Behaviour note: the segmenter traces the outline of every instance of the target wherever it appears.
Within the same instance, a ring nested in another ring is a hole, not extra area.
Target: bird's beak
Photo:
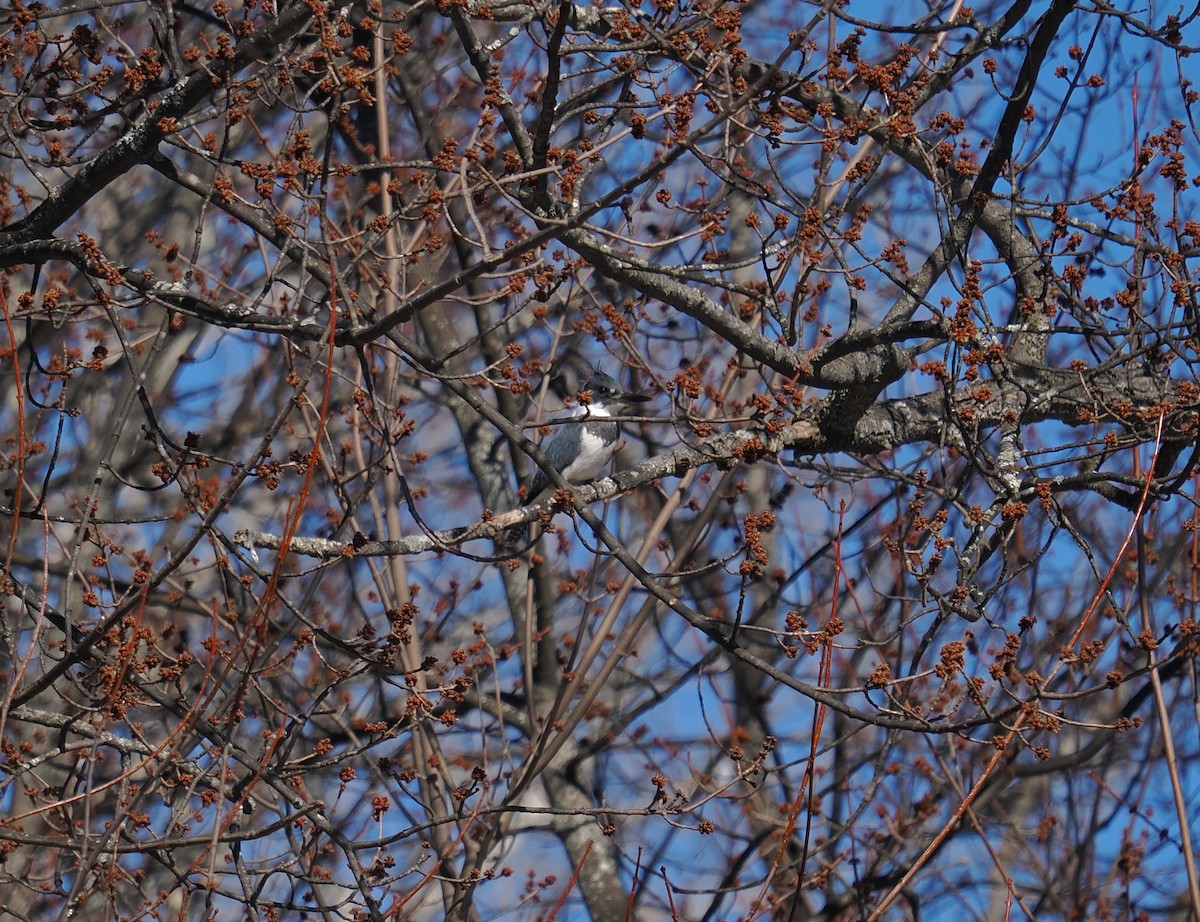
[[[621,396],[621,402],[627,407],[631,409],[636,406],[650,401],[654,398],[648,395],[633,393],[627,393]]]

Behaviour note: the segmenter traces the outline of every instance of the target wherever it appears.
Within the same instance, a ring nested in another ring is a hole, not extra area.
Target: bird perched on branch
[[[598,371],[589,379],[580,392],[581,403],[573,412],[573,420],[562,425],[544,449],[552,465],[570,484],[590,483],[607,465],[616,449],[620,436],[619,425],[612,417],[622,415],[637,405],[651,400],[649,396],[624,390],[613,377]],[[553,484],[540,468],[533,477],[527,495],[526,503],[534,502]]]

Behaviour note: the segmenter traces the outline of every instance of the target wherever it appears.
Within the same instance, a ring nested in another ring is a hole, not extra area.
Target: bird
[[[650,400],[648,395],[627,391],[613,378],[602,372],[595,372],[579,393],[590,393],[589,401],[574,408],[572,421],[563,424],[544,450],[554,468],[571,484],[583,484],[591,482],[609,462],[615,452],[620,436],[619,424],[611,418]],[[553,484],[542,469],[535,472],[527,493],[527,503],[535,502]]]

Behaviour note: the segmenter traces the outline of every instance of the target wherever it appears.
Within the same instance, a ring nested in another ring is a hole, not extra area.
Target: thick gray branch
[[[1018,424],[1025,425],[1052,419],[1068,425],[1108,424],[1131,428],[1153,428],[1152,418],[1173,395],[1170,382],[1150,375],[1137,376],[1119,372],[1094,372],[1087,378],[1077,372],[1046,370],[1026,379],[989,382],[995,396],[980,404],[967,395],[948,397],[940,391],[882,402],[867,410],[844,440],[831,438],[810,420],[800,420],[773,432],[761,429],[728,432],[651,458],[636,468],[573,490],[580,503],[608,500],[663,477],[676,476],[709,463],[723,469],[792,451],[804,454],[838,451],[873,455],[909,444],[959,443],[958,430],[989,431],[1001,425],[1014,406],[1020,406]],[[509,528],[536,520],[555,506],[554,499],[495,515],[465,527],[427,532],[392,541],[364,541],[357,544],[314,538],[293,537],[288,546],[291,553],[323,559],[359,556],[387,556],[452,551],[470,540],[503,539]],[[1195,407],[1176,409],[1166,438],[1191,440],[1196,421]],[[248,548],[279,549],[282,536],[241,530],[234,541]],[[817,419],[825,410],[818,403],[811,413]]]

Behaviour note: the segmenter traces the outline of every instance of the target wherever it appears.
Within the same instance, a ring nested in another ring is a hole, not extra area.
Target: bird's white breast
[[[616,446],[616,442],[607,442],[602,438],[592,433],[584,426],[581,431],[579,452],[575,460],[562,471],[567,480],[573,483],[582,483],[590,481],[603,469],[610,459]]]

